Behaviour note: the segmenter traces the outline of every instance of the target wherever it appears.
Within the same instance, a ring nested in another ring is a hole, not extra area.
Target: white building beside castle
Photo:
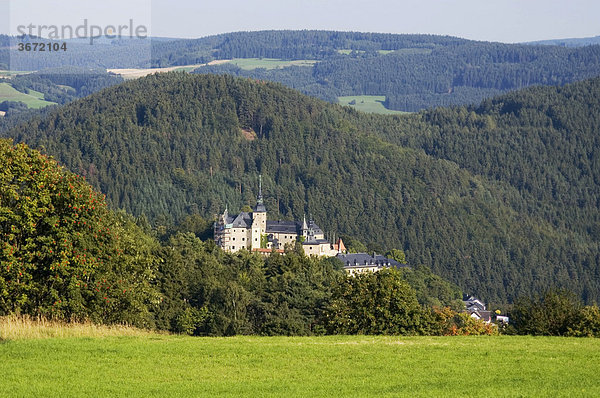
[[[263,201],[261,180],[259,184],[259,192],[257,203],[252,212],[241,212],[236,215],[230,215],[227,209],[220,215],[214,225],[214,237],[216,244],[226,251],[233,252],[243,249],[265,253],[270,253],[273,249],[282,252],[287,244],[293,245],[297,242],[301,242],[306,255],[327,256],[333,256],[346,251],[341,238],[334,244],[324,238],[324,234],[320,227],[311,220],[307,222],[305,216],[302,222],[294,221],[268,221],[267,216],[267,211]]]

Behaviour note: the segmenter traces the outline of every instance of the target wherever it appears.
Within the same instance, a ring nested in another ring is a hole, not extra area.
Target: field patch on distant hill
[[[46,101],[42,98],[44,98],[43,94],[34,90],[29,90],[29,94],[22,93],[13,88],[10,84],[6,83],[0,83],[0,102],[7,101],[19,101],[24,103],[30,108],[42,108],[50,105],[54,105],[56,103]]]
[[[342,105],[350,106],[360,111],[369,113],[388,114],[404,114],[407,112],[398,111],[387,109],[384,105],[385,100],[385,96],[376,96],[364,95],[362,96],[346,96],[338,97],[338,102]]]
[[[313,60],[287,60],[267,58],[240,58],[229,61],[229,63],[233,64],[245,70],[250,70],[262,68],[267,69],[280,69],[285,67],[294,66],[303,66],[310,67],[319,61]]]

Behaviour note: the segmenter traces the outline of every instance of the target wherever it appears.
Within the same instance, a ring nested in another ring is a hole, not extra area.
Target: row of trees
[[[511,333],[533,335],[567,336],[584,337],[600,337],[600,308],[596,305],[584,306],[580,299],[567,290],[549,290],[541,294],[530,297],[519,298],[510,312],[512,324],[507,332]]]

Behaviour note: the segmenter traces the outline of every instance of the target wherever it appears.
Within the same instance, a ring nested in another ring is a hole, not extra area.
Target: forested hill
[[[534,87],[499,97],[483,101],[479,106],[436,109],[422,114],[417,118],[422,124],[417,128],[399,128],[395,126],[389,130],[384,126],[377,130],[392,142],[404,146],[422,149],[434,158],[449,160],[472,173],[509,184],[516,189],[533,204],[528,211],[541,217],[555,226],[567,228],[595,241],[600,240],[600,186],[598,176],[600,166],[600,78],[560,87]]]
[[[204,64],[216,60],[226,62],[198,68],[197,73],[225,73],[237,76],[280,82],[303,93],[335,103],[343,96],[383,96],[388,109],[412,112],[433,107],[477,103],[485,98],[532,85],[561,85],[589,78],[600,76],[600,44],[570,49],[560,46],[513,44],[481,42],[446,36],[323,31],[273,31],[229,33],[197,39],[173,40],[106,40],[86,46],[81,43],[69,43],[69,57],[23,57],[13,53],[12,66],[27,70],[61,66],[106,68],[157,67]],[[0,36],[0,70],[8,65],[8,38]]]
[[[153,60],[157,65],[190,64],[219,59],[242,58],[271,58],[289,60],[316,60],[313,66],[290,66],[272,69],[250,68],[227,64],[198,68],[197,73],[223,73],[281,82],[306,94],[337,103],[338,97],[363,95],[386,96],[385,105],[389,110],[416,111],[437,106],[478,103],[483,99],[500,93],[533,85],[560,85],[600,75],[600,46],[573,48],[480,42],[445,36],[319,31],[263,31],[233,33],[190,41],[177,41],[161,43],[154,47]]]
[[[527,164],[530,151],[543,152],[535,146],[556,141],[554,135],[541,136],[546,127],[570,129],[578,126],[553,126],[539,122],[534,97],[525,92],[503,107],[501,99],[484,103],[479,111],[460,108],[448,110],[448,123],[434,112],[404,117],[388,117],[368,115],[302,95],[281,85],[229,77],[172,73],[151,76],[112,87],[53,111],[43,120],[34,120],[11,131],[7,135],[48,152],[107,194],[109,204],[137,215],[145,214],[155,225],[196,212],[209,218],[227,205],[232,212],[256,200],[258,174],[263,174],[263,189],[270,218],[297,218],[310,213],[325,231],[351,235],[371,244],[371,248],[404,248],[410,263],[428,265],[439,274],[487,300],[502,303],[555,284],[572,289],[590,302],[600,298],[598,239],[577,219],[572,222],[568,213],[562,214],[551,194],[538,195],[513,181],[523,170],[504,163]],[[554,88],[540,91],[560,114],[577,116],[580,107],[592,98],[600,98],[597,80],[563,89],[583,92],[566,102]],[[539,131],[539,141],[522,147],[511,129],[504,138],[468,150],[482,153],[462,153],[463,136],[483,134],[514,122],[524,131]],[[548,170],[565,186],[559,192],[569,191],[568,163]],[[586,131],[571,131],[567,136],[574,142],[588,142],[596,126],[591,124]],[[500,167],[489,170],[477,168],[478,157],[497,157]],[[581,123],[598,118],[597,108],[588,105]],[[592,157],[587,160],[589,176],[598,175],[598,165]],[[447,135],[446,152],[441,152],[434,138]],[[588,204],[589,211],[597,211],[597,205]]]

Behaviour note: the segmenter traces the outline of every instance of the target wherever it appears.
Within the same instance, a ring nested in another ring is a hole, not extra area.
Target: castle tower
[[[307,225],[305,214],[303,217],[302,231],[302,235],[307,241],[308,239],[309,232],[308,223]]]
[[[252,217],[253,221],[252,226],[251,240],[253,248],[259,248],[261,240],[262,235],[266,233],[266,229],[267,211],[263,201],[262,190],[262,174],[259,177],[259,192],[256,205],[253,210]]]

